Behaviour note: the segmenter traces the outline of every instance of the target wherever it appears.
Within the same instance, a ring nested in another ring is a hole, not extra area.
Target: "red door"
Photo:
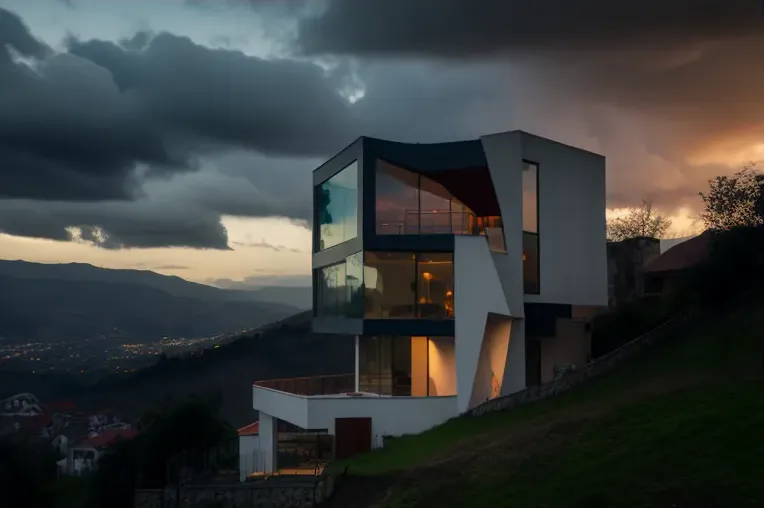
[[[344,459],[359,454],[371,451],[372,445],[372,418],[335,418],[335,459]]]

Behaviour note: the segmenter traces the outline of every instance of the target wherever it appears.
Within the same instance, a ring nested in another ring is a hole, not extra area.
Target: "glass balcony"
[[[348,374],[329,375],[305,377],[287,378],[257,381],[252,384],[257,387],[266,388],[296,395],[312,396],[319,395],[330,395],[354,392],[355,386],[355,378],[353,373]]]

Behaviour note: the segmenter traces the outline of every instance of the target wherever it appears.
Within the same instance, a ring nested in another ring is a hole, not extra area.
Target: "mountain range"
[[[0,336],[12,340],[55,341],[111,336],[140,341],[158,340],[164,336],[181,337],[201,337],[253,328],[288,316],[310,307],[310,288],[264,288],[256,290],[238,290],[224,289],[188,281],[176,276],[168,276],[145,270],[124,270],[106,269],[83,263],[49,264],[0,260]]]

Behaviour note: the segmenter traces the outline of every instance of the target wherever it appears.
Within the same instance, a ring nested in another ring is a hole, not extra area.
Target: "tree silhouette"
[[[631,209],[626,217],[620,217],[609,220],[607,226],[607,237],[608,241],[621,241],[629,239],[642,237],[653,238],[660,238],[664,236],[671,224],[670,220],[656,213],[653,209],[651,201],[643,200],[640,207]]]
[[[706,208],[701,214],[701,218],[709,229],[725,231],[738,227],[755,227],[764,224],[764,175],[756,170],[754,163],[750,163],[740,171],[731,176],[718,176],[709,181],[709,192],[700,194]]]

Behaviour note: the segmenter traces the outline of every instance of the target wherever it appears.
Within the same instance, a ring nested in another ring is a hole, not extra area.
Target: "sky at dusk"
[[[0,0],[0,258],[48,262],[85,262],[109,268],[142,268],[218,285],[309,284],[311,170],[361,135],[411,142],[434,142],[475,138],[491,132],[520,129],[606,155],[608,162],[608,205],[612,214],[647,199],[675,221],[671,233],[680,237],[698,230],[699,193],[713,176],[735,172],[748,161],[764,160],[764,40],[760,0],[645,0],[636,3],[605,0],[417,0]]]

